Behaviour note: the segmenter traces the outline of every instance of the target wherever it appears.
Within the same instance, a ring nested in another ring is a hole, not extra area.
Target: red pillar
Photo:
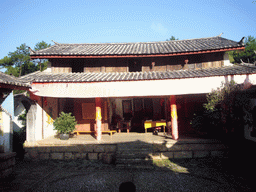
[[[102,123],[101,119],[102,121],[101,108],[101,98],[95,98],[96,110],[96,138],[97,140],[101,140],[102,138],[102,132],[101,127]]]
[[[175,95],[171,95],[173,96],[170,96],[171,112],[171,118],[172,134],[172,138],[176,140],[177,140],[179,136],[178,133],[178,123],[177,118],[178,120],[177,112],[176,99]]]

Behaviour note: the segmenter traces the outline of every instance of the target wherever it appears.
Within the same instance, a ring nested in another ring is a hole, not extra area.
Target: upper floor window
[[[140,60],[136,60],[133,59],[129,60],[129,65],[128,63],[129,71],[130,72],[138,72],[142,71],[142,67],[141,62]]]
[[[84,72],[84,68],[83,64],[78,62],[79,63],[73,63],[72,66],[72,73],[79,72]]]

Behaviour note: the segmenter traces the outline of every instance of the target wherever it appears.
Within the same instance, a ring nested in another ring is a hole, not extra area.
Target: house
[[[256,68],[243,66],[232,65],[229,61],[227,51],[240,50],[244,49],[243,39],[237,42],[216,36],[207,38],[157,42],[133,43],[64,44],[58,43],[48,48],[30,53],[31,59],[49,59],[48,68],[42,72],[38,71],[24,76],[19,79],[31,83],[30,98],[36,102],[28,111],[27,134],[27,140],[33,142],[54,135],[53,122],[61,111],[70,112],[75,116],[78,123],[75,131],[82,132],[95,131],[96,136],[99,141],[103,131],[111,130],[116,117],[131,123],[132,131],[141,132],[145,131],[146,122],[153,126],[155,121],[165,122],[171,127],[173,139],[178,139],[179,135],[191,133],[190,121],[195,111],[201,110],[201,103],[206,102],[206,94],[220,86],[222,82],[234,80],[240,83],[248,83],[255,84]]]

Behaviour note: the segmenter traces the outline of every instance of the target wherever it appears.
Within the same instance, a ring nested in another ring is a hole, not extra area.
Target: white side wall
[[[36,104],[31,105],[30,109],[27,114],[27,140],[28,142],[32,142],[44,139],[48,137],[53,136],[57,133],[55,132],[57,131],[53,130],[53,119],[43,110],[42,109],[40,105],[36,103]]]
[[[31,106],[27,114],[27,123],[26,138],[28,142],[32,142],[43,139],[43,135],[41,134],[43,133],[42,126],[42,109],[37,103],[32,105]]]
[[[52,136],[56,134],[56,131],[53,130],[54,126],[53,128],[53,120],[44,110],[43,113],[43,138],[46,138]]]
[[[12,152],[12,141],[13,131],[12,120],[10,116],[11,115],[9,115],[3,111],[0,111],[1,115],[1,133],[3,134],[0,134],[0,145],[3,145],[4,147],[4,152]]]

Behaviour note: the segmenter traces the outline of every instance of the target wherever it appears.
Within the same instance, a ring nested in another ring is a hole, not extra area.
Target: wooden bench
[[[80,133],[91,133],[89,134],[94,133],[96,133],[96,131],[74,131],[74,133],[77,133],[75,134],[80,135]],[[112,137],[112,134],[118,132],[115,130],[112,130],[108,131],[102,131],[102,133],[109,133]]]

